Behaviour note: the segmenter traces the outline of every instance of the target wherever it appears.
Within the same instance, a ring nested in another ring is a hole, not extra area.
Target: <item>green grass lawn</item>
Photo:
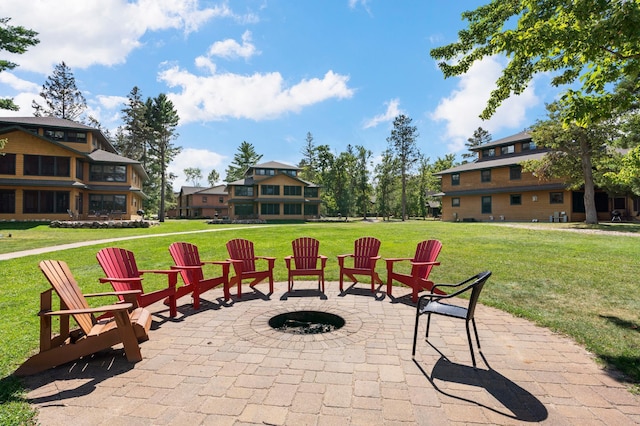
[[[326,274],[327,281],[338,281],[337,254],[352,252],[354,238],[367,235],[380,238],[382,257],[411,257],[418,241],[431,238],[440,239],[444,245],[438,261],[443,264],[433,269],[432,278],[438,282],[455,282],[484,270],[491,270],[493,274],[481,297],[481,302],[531,320],[540,325],[570,336],[595,354],[605,365],[620,370],[636,385],[640,382],[640,288],[637,280],[640,255],[640,239],[625,232],[639,233],[640,227],[628,224],[604,225],[589,228],[622,231],[617,233],[565,232],[548,228],[550,224],[534,224],[534,229],[503,226],[485,223],[454,223],[418,221],[380,223],[360,222],[253,226],[207,225],[200,221],[169,221],[159,226],[145,229],[94,230],[52,229],[44,225],[21,227],[5,223],[0,224],[0,254],[53,244],[151,234],[158,236],[67,250],[47,254],[0,261],[0,311],[4,314],[0,326],[0,381],[0,424],[24,424],[34,415],[22,398],[23,387],[10,373],[38,347],[38,302],[40,292],[49,287],[37,264],[40,259],[48,258],[66,261],[85,292],[98,292],[111,288],[97,281],[103,274],[94,256],[100,248],[115,245],[134,251],[140,269],[167,268],[172,262],[167,246],[173,241],[187,241],[197,245],[204,260],[226,259],[227,255],[224,243],[231,238],[243,237],[254,241],[257,255],[276,256],[275,281],[286,281],[286,270],[283,257],[291,253],[291,240],[300,236],[319,238],[321,254],[329,256]],[[147,289],[163,286],[164,282],[151,276],[144,279]],[[555,224],[554,228],[585,228],[575,224]],[[387,279],[383,261],[377,266],[382,278]],[[189,232],[179,235],[163,235],[177,232]]]

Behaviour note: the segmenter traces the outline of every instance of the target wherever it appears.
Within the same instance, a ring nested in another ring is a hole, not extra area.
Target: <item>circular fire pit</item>
[[[269,326],[279,331],[294,334],[314,334],[329,333],[335,330],[339,329],[345,325],[345,320],[341,317],[332,313],[317,311],[296,311],[290,312],[282,313],[273,317],[269,320]]]

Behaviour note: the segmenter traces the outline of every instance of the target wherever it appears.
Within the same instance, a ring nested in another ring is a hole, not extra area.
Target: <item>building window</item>
[[[89,211],[100,212],[106,212],[113,211],[126,212],[126,195],[98,194],[89,194]]]
[[[24,175],[37,176],[51,176],[70,177],[70,157],[65,157],[49,156],[29,155],[24,154]]]
[[[275,174],[275,170],[273,169],[255,169],[255,174],[258,175],[274,176]]]
[[[253,196],[254,194],[254,190],[253,186],[236,186],[235,189],[235,195],[238,196]]]
[[[304,196],[306,197],[313,198],[317,198],[319,194],[318,188],[316,187],[305,187],[304,190]]]
[[[550,195],[550,204],[563,204],[564,202],[564,194],[561,192],[551,192]]]
[[[501,155],[511,154],[515,152],[515,146],[513,145],[509,145],[505,146],[502,146],[501,149]]]
[[[510,197],[510,204],[513,205],[521,205],[522,203],[522,198],[521,194],[511,194]]]
[[[451,199],[451,203],[452,207],[459,207],[460,205],[460,198],[458,197],[454,197]]]
[[[626,199],[623,197],[615,197],[613,201],[613,208],[617,210],[626,210]]]
[[[495,157],[495,148],[488,148],[482,150],[482,156],[483,158],[490,157]]]
[[[536,148],[536,146],[534,142],[532,141],[528,141],[530,142],[523,142],[522,145],[522,151],[535,150]]]
[[[90,181],[109,182],[126,182],[126,166],[112,165],[94,164],[90,164]]]
[[[265,203],[261,204],[261,214],[264,215],[279,215],[280,213],[280,208],[279,210],[280,205],[275,203]]]
[[[513,180],[521,180],[522,168],[520,165],[510,166],[510,179]]]
[[[70,206],[70,193],[67,191],[34,191],[23,191],[23,213],[66,213]]]
[[[280,186],[278,185],[262,185],[261,188],[261,195],[280,195]]]
[[[224,199],[223,197],[219,197],[219,203],[222,204],[224,203]]]
[[[302,187],[300,186],[291,186],[285,185],[283,189],[284,195],[287,196],[301,196],[302,194]]]
[[[460,185],[460,174],[458,173],[454,173],[452,174],[451,175],[451,185],[454,186]]]
[[[0,213],[15,213],[15,190],[10,190],[2,189],[0,192]]]
[[[297,203],[299,204],[284,204],[283,209],[284,211],[284,215],[301,215],[302,213],[302,209],[301,204]]]
[[[280,170],[281,173],[292,177],[296,177],[297,175],[297,170],[294,170],[286,169],[284,170]]]
[[[59,141],[76,142],[85,143],[87,139],[87,135],[86,132],[68,131],[60,130],[56,130],[46,129],[43,133],[45,137],[55,141]]]
[[[235,215],[240,217],[247,216],[251,216],[255,213],[254,212],[253,204],[235,204],[234,207]]]
[[[76,159],[76,178],[82,180],[84,179],[84,163],[82,160],[78,159]]]
[[[491,182],[491,170],[489,169],[485,169],[487,170],[481,170],[481,182]]]
[[[305,216],[317,216],[318,214],[318,205],[316,204],[305,204],[304,207],[304,212]]]
[[[492,197],[490,196],[483,196],[481,200],[481,210],[482,214],[491,214],[492,212]]]
[[[203,204],[207,204],[208,203],[208,199],[207,196],[202,196],[202,202]]]
[[[11,175],[16,175],[16,154],[11,154],[7,153],[0,156],[0,174]]]

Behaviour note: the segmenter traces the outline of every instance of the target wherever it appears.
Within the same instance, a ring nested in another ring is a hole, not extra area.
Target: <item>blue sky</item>
[[[428,52],[433,48],[456,41],[458,31],[465,27],[460,14],[489,0],[458,0],[451,2],[428,0],[261,0],[215,1],[179,0],[114,0],[90,1],[2,0],[0,16],[12,18],[11,25],[21,25],[39,32],[40,44],[17,56],[4,55],[20,65],[14,70],[0,73],[0,97],[12,97],[21,108],[20,112],[0,112],[4,115],[32,116],[31,100],[42,101],[37,94],[56,64],[64,61],[71,69],[90,107],[88,112],[113,132],[121,123],[121,110],[131,89],[138,85],[145,99],[165,92],[172,100],[181,119],[176,144],[184,149],[169,167],[178,177],[174,182],[174,189],[187,184],[183,171],[187,167],[199,167],[203,172],[203,186],[210,169],[216,169],[222,177],[242,141],[251,143],[264,160],[298,164],[308,131],[313,135],[315,145],[329,145],[336,154],[345,150],[347,145],[361,145],[372,151],[375,160],[385,150],[394,117],[401,113],[411,117],[419,132],[418,147],[432,161],[449,153],[463,154],[465,142],[479,125],[490,131],[494,140],[521,131],[545,115],[544,105],[556,95],[545,76],[537,77],[522,95],[509,99],[488,122],[478,119],[506,59],[490,57],[475,65],[465,77],[445,79]]]

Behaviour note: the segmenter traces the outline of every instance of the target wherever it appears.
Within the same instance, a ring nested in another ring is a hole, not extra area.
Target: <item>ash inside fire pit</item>
[[[280,314],[269,319],[269,325],[275,329],[283,332],[295,334],[312,334],[327,333],[345,326],[345,320],[341,317],[337,315],[325,312],[315,311],[297,311]]]

